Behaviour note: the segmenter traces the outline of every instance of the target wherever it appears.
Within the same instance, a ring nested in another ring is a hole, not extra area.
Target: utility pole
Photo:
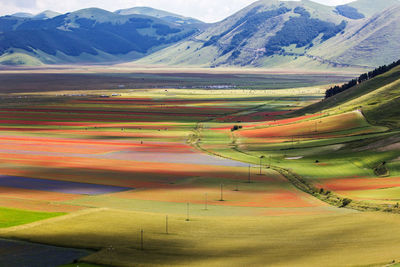
[[[259,175],[262,175],[262,159],[266,157],[264,156],[260,156],[260,171]]]
[[[166,234],[169,234],[168,223],[168,214],[166,217]]]
[[[107,249],[109,253],[110,251],[110,265],[112,265],[113,259],[113,253],[114,249],[112,245],[110,245]]]
[[[144,239],[143,241],[144,237],[144,231],[142,228],[141,233],[141,250],[144,250]]]
[[[251,183],[251,167],[249,163],[248,170],[248,183]]]
[[[223,196],[223,183],[221,183],[220,188],[221,192],[220,195],[221,193],[221,197],[220,201],[224,201]]]
[[[189,205],[191,204],[187,203],[187,216],[186,221],[190,221],[189,216]]]

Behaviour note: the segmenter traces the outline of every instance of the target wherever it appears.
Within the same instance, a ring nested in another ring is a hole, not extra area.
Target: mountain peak
[[[109,11],[98,8],[87,8],[65,14],[73,20],[76,18],[82,19],[87,19],[94,20],[98,22],[110,22],[121,19],[120,16]]]
[[[114,12],[115,14],[122,15],[142,15],[154,17],[158,18],[171,23],[180,24],[199,24],[203,23],[202,21],[188,17],[165,11],[149,7],[132,7],[134,8],[122,9],[118,10]]]
[[[15,13],[10,16],[16,17],[23,18],[32,18],[34,15],[30,13],[18,12],[20,13]]]
[[[183,18],[183,16],[172,13],[165,11],[149,7],[143,6],[139,7],[135,7],[126,9],[121,9],[114,12],[115,13],[121,15],[130,15],[134,14],[141,15],[146,15],[159,18],[170,16],[181,17]]]
[[[53,18],[62,14],[51,10],[47,10],[45,11],[44,11],[34,16],[33,18],[38,19],[48,19]]]

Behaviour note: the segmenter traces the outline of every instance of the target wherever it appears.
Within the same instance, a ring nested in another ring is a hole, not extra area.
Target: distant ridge
[[[38,19],[48,19],[53,18],[57,16],[62,15],[61,13],[56,12],[49,10],[45,10],[47,11],[44,11],[34,16],[33,18]]]
[[[10,16],[16,17],[25,18],[30,18],[34,17],[34,15],[30,13],[18,12],[20,13],[15,13]]]
[[[152,8],[150,7],[136,7],[132,8],[126,9],[122,9],[115,11],[116,14],[123,15],[143,15],[155,17],[164,20],[168,22],[179,24],[200,24],[205,23],[199,20],[183,16],[169,12]]]

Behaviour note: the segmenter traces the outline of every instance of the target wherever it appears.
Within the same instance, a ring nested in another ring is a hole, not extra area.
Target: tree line
[[[365,73],[361,75],[357,78],[350,81],[340,86],[337,85],[327,90],[325,96],[326,99],[340,93],[349,89],[359,84],[369,80],[388,71],[389,71],[395,67],[400,65],[400,60],[397,61],[392,63],[388,65],[384,65],[379,67],[374,70],[367,73]]]

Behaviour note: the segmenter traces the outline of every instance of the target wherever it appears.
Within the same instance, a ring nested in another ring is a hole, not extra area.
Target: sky
[[[96,7],[112,11],[119,9],[129,8],[137,6],[147,6],[168,11],[187,16],[199,19],[206,22],[216,22],[221,20],[252,3],[256,0],[62,0],[0,0],[0,15],[5,15],[20,12],[26,12],[35,14],[48,9],[62,13],[64,13],[90,7]],[[350,2],[353,0],[315,0],[313,1],[328,5],[337,5]]]

